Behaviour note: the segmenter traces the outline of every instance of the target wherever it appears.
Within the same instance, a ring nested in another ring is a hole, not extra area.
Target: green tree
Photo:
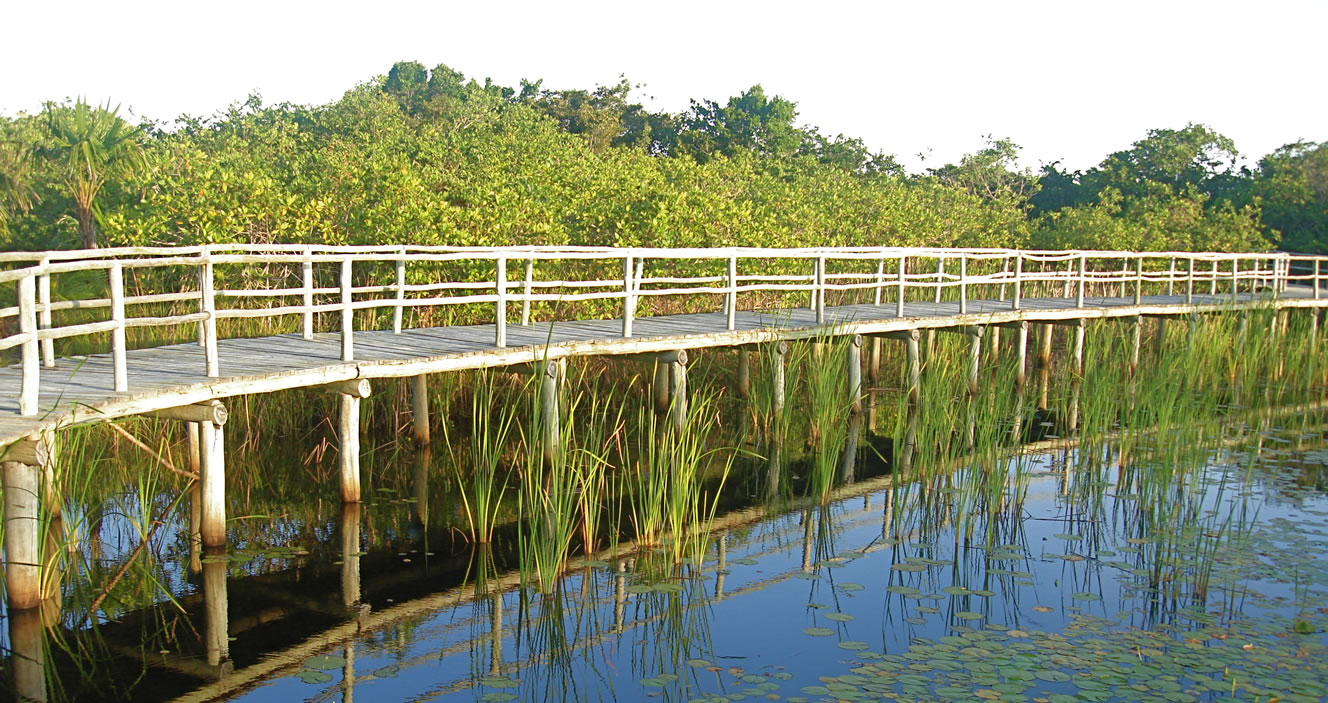
[[[1252,190],[1262,203],[1264,222],[1280,240],[1279,247],[1293,251],[1320,253],[1328,252],[1328,142],[1297,141],[1283,146],[1261,159],[1257,178]]]
[[[1095,194],[1107,187],[1117,188],[1127,199],[1162,192],[1177,194],[1191,186],[1203,193],[1214,194],[1230,179],[1238,175],[1236,161],[1239,155],[1232,140],[1201,124],[1190,123],[1181,129],[1151,129],[1144,139],[1134,142],[1130,149],[1110,154],[1100,165],[1083,176],[1080,181]]]
[[[994,139],[988,134],[985,147],[975,153],[963,156],[959,164],[950,164],[928,171],[935,177],[947,185],[967,191],[988,200],[1002,202],[1023,207],[1038,190],[1038,182],[1028,169],[1017,169],[1016,162],[1020,147],[1009,139]]]
[[[740,149],[777,158],[792,156],[803,143],[803,133],[793,124],[797,117],[796,104],[779,96],[768,98],[759,83],[750,88],[741,95],[731,98],[722,106],[712,100],[692,101],[690,111],[683,119],[683,129],[679,135],[678,150],[702,162],[717,153],[733,157]]]
[[[101,215],[97,197],[108,179],[138,170],[145,165],[140,141],[144,135],[139,128],[130,125],[118,115],[118,108],[94,107],[80,99],[72,105],[47,104],[44,110],[51,143],[44,150],[45,156],[56,166],[59,178],[73,201],[74,216],[78,224],[79,243],[84,249],[98,246],[97,222]]]

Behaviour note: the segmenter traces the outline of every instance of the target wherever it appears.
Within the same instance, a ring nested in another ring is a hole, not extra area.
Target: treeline
[[[1015,168],[1018,146],[998,139],[958,162],[910,175],[890,155],[871,152],[861,141],[798,125],[796,104],[755,87],[725,102],[697,101],[680,114],[650,112],[632,100],[629,82],[587,90],[553,90],[525,80],[517,89],[471,80],[451,69],[404,62],[326,106],[266,105],[256,96],[211,118],[181,118],[172,124],[129,125],[111,106],[51,102],[41,113],[0,119],[0,243],[6,249],[239,242],[705,246],[902,245],[1223,250],[1282,248],[1306,252],[1328,250],[1328,143],[1291,143],[1260,160],[1256,168],[1240,168],[1232,141],[1201,125],[1155,130],[1086,172],[1068,172],[1049,164],[1039,173]]]

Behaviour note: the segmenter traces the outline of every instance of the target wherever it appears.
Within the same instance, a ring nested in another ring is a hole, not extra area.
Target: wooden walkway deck
[[[361,378],[394,378],[455,370],[494,367],[573,356],[630,354],[739,345],[828,334],[877,334],[910,329],[1152,315],[1175,315],[1257,307],[1317,307],[1328,302],[1316,300],[1307,286],[1290,286],[1275,299],[1265,295],[1193,295],[1190,304],[1182,294],[1127,297],[1088,297],[1080,308],[1074,298],[1023,298],[1017,311],[1005,300],[968,300],[963,315],[958,302],[908,302],[900,318],[894,304],[827,307],[823,324],[818,324],[816,312],[808,308],[738,312],[732,331],[723,312],[636,318],[632,338],[622,338],[622,319],[568,321],[507,327],[507,347],[496,347],[494,325],[355,332],[354,361],[342,361],[339,333],[319,333],[310,341],[297,334],[218,341],[220,375],[207,377],[203,349],[195,343],[128,351],[127,360],[129,392],[113,392],[113,363],[109,354],[58,360],[55,368],[42,370],[37,415],[19,415],[20,367],[0,368],[0,448],[38,431],[246,394],[313,386]]]

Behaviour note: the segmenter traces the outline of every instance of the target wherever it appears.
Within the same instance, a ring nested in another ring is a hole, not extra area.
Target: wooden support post
[[[301,263],[302,291],[302,300],[304,311],[302,315],[302,335],[305,340],[313,340],[314,314],[312,310],[314,281],[313,274],[312,249],[308,247],[304,248],[304,259]]]
[[[499,348],[506,347],[506,311],[507,294],[506,265],[507,261],[505,257],[499,257],[496,261],[496,278],[495,287],[496,291],[495,316],[495,346]]]
[[[395,287],[395,294],[396,304],[393,309],[393,331],[398,334],[402,331],[406,280],[405,265],[406,248],[402,246],[398,253],[401,258],[395,262],[395,272],[396,276]]]
[[[38,328],[43,330],[52,328],[53,324],[51,305],[51,281],[49,273],[42,273],[37,280],[37,299],[40,309],[38,324]],[[54,340],[50,339],[41,340],[41,351],[44,367],[51,368],[55,367],[54,347]],[[42,263],[43,267],[49,263],[49,258],[43,258]]]
[[[1086,255],[1081,253],[1078,258],[1078,272],[1076,284],[1076,307],[1081,308],[1085,307],[1086,275]]]
[[[961,253],[960,260],[960,281],[959,310],[960,314],[967,314],[967,256]]]
[[[37,608],[41,601],[41,562],[39,552],[40,521],[39,517],[41,468],[18,461],[9,460],[3,462],[5,584],[9,610],[16,611]]]
[[[825,322],[825,295],[826,265],[826,257],[818,257],[816,261],[816,282],[814,294],[814,304],[816,312],[817,325],[823,325]]]
[[[1014,281],[1013,294],[1011,300],[1011,309],[1016,310],[1020,309],[1022,290],[1021,291],[1022,281],[1023,258],[1022,251],[1016,255],[1015,264]]]
[[[736,390],[739,397],[746,398],[750,398],[750,363],[749,354],[746,349],[739,347],[737,351]]]
[[[652,388],[656,411],[660,413],[668,412],[669,405],[669,371],[671,362],[659,359],[654,362],[654,370]]]
[[[880,379],[882,344],[882,340],[878,337],[872,337],[871,342],[871,347],[869,364],[868,368],[869,378],[872,382],[878,382]]]
[[[531,297],[533,286],[533,273],[534,257],[526,259],[524,277],[522,301],[521,326],[529,326],[531,318]]]
[[[1134,294],[1134,305],[1139,306],[1142,301],[1143,276],[1144,264],[1144,259],[1142,256],[1137,258],[1136,276]]]
[[[942,294],[945,275],[945,263],[946,259],[943,255],[938,258],[938,266],[936,278],[935,294],[935,298],[934,302],[940,303],[942,299]]]
[[[222,374],[222,363],[220,363],[220,352],[216,346],[216,281],[212,267],[212,259],[206,248],[203,252],[203,264],[198,269],[199,305],[208,316],[203,322],[203,357],[208,379],[214,379]]]
[[[432,464],[432,457],[431,448],[427,445],[422,445],[416,448],[413,459],[413,477],[412,484],[414,503],[412,507],[416,525],[427,532],[429,524],[429,488],[428,481]]]
[[[622,334],[623,338],[631,338],[632,332],[635,303],[633,273],[633,258],[630,254],[624,257],[623,275],[624,287]]]
[[[1186,292],[1185,301],[1187,305],[1193,304],[1193,298],[1195,275],[1195,260],[1193,256],[1189,256],[1187,260]]]
[[[1049,323],[1041,324],[1040,345],[1038,355],[1038,368],[1049,368],[1053,344],[1053,339],[1054,325]]]
[[[19,410],[21,415],[29,416],[37,414],[39,402],[40,372],[37,314],[36,306],[34,276],[28,276],[18,280],[19,316],[19,332],[28,335],[28,340],[21,344],[21,359],[22,373],[19,400]],[[124,378],[117,364],[116,390],[125,390],[119,386]]]
[[[680,350],[677,356],[669,365],[669,396],[671,415],[674,426],[678,432],[682,432],[686,425],[688,411],[687,402],[687,379],[686,375],[688,356],[684,350]]]
[[[726,296],[727,316],[727,330],[734,330],[736,327],[736,313],[738,288],[737,265],[737,255],[729,257],[727,274],[728,286],[728,291]]]
[[[200,427],[198,422],[186,422],[188,441],[188,452],[189,470],[196,475],[201,476],[202,459],[201,452]]]
[[[199,574],[202,569],[202,545],[201,532],[202,510],[202,495],[201,484],[197,481],[190,483],[189,494],[190,513],[189,518],[189,574]],[[195,432],[198,427],[190,425]]]
[[[352,260],[348,258],[341,262],[340,284],[341,310],[341,349],[342,361],[350,361],[354,360],[353,345],[353,310],[352,303],[353,299],[352,282]]]
[[[15,700],[31,703],[45,703],[48,699],[46,663],[47,655],[45,637],[47,628],[40,609],[18,609],[13,606],[11,597],[11,606],[7,614],[9,642],[8,668]]]
[[[230,665],[229,650],[229,627],[227,581],[227,570],[228,562],[224,559],[208,559],[203,564],[203,589],[206,612],[205,637],[206,660],[208,665],[219,669],[218,674],[226,673],[221,668]]]
[[[361,498],[360,465],[360,412],[361,398],[356,395],[341,393],[339,397],[339,417],[338,430],[340,446],[339,456],[341,497],[344,503],[359,502]]]
[[[428,374],[421,374],[413,377],[412,416],[413,437],[416,443],[421,446],[429,444],[431,440],[430,433],[429,403],[428,398]]]
[[[542,432],[544,460],[551,465],[557,460],[561,450],[561,418],[560,409],[561,379],[565,376],[561,368],[565,360],[545,360],[540,378],[540,406],[541,410],[540,425]]]
[[[998,359],[1000,351],[1001,337],[1001,327],[998,325],[989,327],[987,332],[990,346],[989,352],[994,359]]]
[[[109,269],[109,286],[111,309],[111,320],[115,325],[111,332],[111,350],[113,362],[114,390],[118,392],[128,391],[127,374],[127,346],[125,333],[126,325],[126,314],[124,298],[122,264],[118,261],[113,263]]]
[[[978,393],[978,376],[981,350],[984,328],[980,326],[971,326],[964,329],[969,339],[968,381],[967,425],[966,434],[968,448],[975,447],[976,431],[976,405]]]
[[[898,259],[897,278],[898,284],[896,317],[902,318],[904,316],[906,296],[906,281],[907,257],[901,257]]]
[[[1069,427],[1071,432],[1077,431],[1079,420],[1079,408],[1083,370],[1083,358],[1085,334],[1085,320],[1079,319],[1074,326],[1074,339],[1072,351],[1072,376]]]
[[[1133,342],[1131,352],[1129,368],[1132,377],[1136,374],[1140,361],[1140,355],[1142,340],[1142,316],[1135,316],[1132,318],[1132,338]]]
[[[982,326],[970,326],[964,328],[965,335],[969,337],[968,372],[968,395],[970,399],[976,398],[978,391],[978,378],[981,350],[981,345],[985,330]]]
[[[1161,354],[1165,346],[1166,328],[1166,317],[1156,317],[1156,323],[1154,341],[1154,354]]]
[[[886,336],[904,341],[906,345],[906,357],[907,391],[910,405],[916,406],[920,400],[920,375],[921,369],[919,344],[920,332],[916,328],[896,333],[887,333]]]
[[[874,304],[878,306],[882,305],[885,282],[885,257],[882,256],[878,263],[876,278],[876,287],[874,293]]]
[[[1016,405],[1013,418],[1011,434],[1012,440],[1015,444],[1021,443],[1023,437],[1022,432],[1024,393],[1023,391],[1026,385],[1026,369],[1028,332],[1029,322],[1020,320],[1015,328],[1017,332],[1017,363],[1015,381]]]
[[[847,355],[847,381],[851,406],[851,412],[856,415],[862,412],[862,381],[861,377],[862,359],[862,335],[853,335],[850,339],[846,349]]]
[[[362,552],[361,539],[361,517],[362,507],[360,503],[343,503],[339,522],[341,549],[341,581],[343,605],[348,611],[354,611],[359,608],[361,600],[361,578],[359,558]]]
[[[201,470],[200,474],[201,500],[202,510],[200,530],[203,547],[209,550],[223,549],[226,543],[225,469],[224,458],[224,434],[222,428],[210,422],[199,422]]]
[[[1013,324],[1017,334],[1017,361],[1015,383],[1017,389],[1022,389],[1026,384],[1027,348],[1029,325],[1028,321],[1021,321]]]
[[[788,343],[784,341],[775,343],[773,360],[774,364],[773,373],[773,411],[777,416],[783,412],[786,400],[785,395],[785,379]]]

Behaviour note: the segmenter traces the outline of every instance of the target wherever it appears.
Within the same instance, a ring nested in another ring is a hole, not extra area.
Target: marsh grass
[[[634,459],[619,475],[618,491],[629,500],[627,514],[639,546],[663,548],[675,564],[686,559],[699,559],[706,549],[710,525],[717,509],[719,498],[733,463],[735,452],[731,447],[708,448],[707,429],[714,420],[713,397],[698,393],[690,402],[683,426],[679,428],[649,408],[641,407],[637,417]]]
[[[444,427],[444,442],[452,456],[451,466],[472,542],[486,544],[491,541],[500,506],[507,489],[510,473],[505,460],[509,440],[513,435],[517,411],[512,403],[501,402],[493,373],[481,373],[471,399],[471,428],[468,447],[455,445]]]

